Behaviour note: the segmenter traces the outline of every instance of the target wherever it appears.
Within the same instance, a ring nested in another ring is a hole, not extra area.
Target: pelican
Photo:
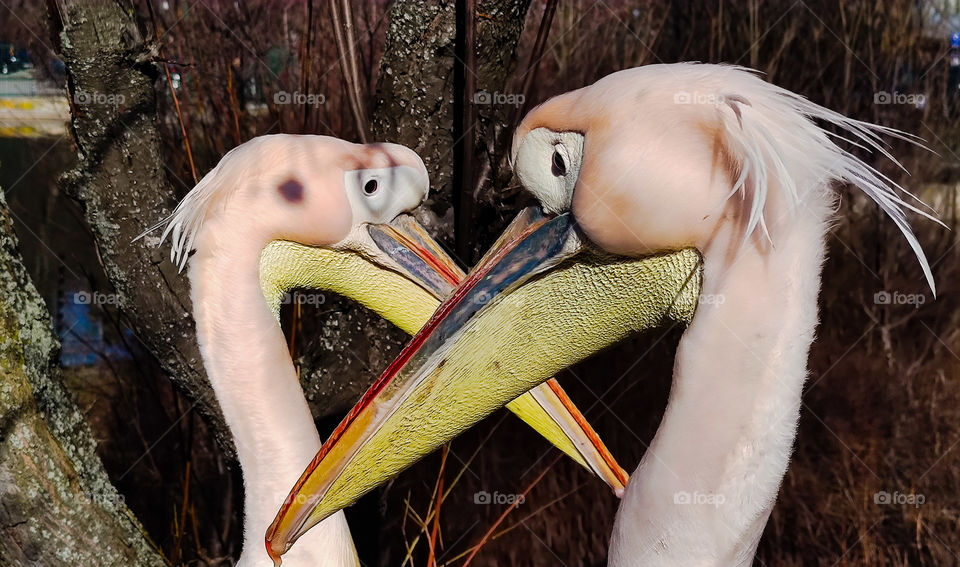
[[[614,73],[589,86],[552,98],[527,115],[515,134],[511,160],[517,177],[543,209],[524,212],[383,376],[322,449],[292,491],[268,534],[268,544],[277,552],[287,549],[311,524],[355,500],[358,488],[373,486],[484,416],[463,411],[463,398],[492,409],[564,367],[641,329],[656,294],[635,292],[636,280],[616,262],[597,266],[598,252],[623,260],[693,248],[703,261],[698,307],[679,344],[668,406],[654,439],[631,478],[616,517],[608,558],[609,566],[749,566],[786,470],[796,431],[809,348],[813,340],[825,241],[839,183],[855,186],[876,202],[907,238],[935,295],[931,269],[905,217],[909,210],[934,218],[907,200],[914,198],[881,173],[839,146],[817,122],[830,124],[853,142],[896,161],[884,147],[883,135],[913,142],[915,138],[892,129],[847,118],[767,82],[746,68],[703,64],[650,65]],[[383,470],[368,466],[386,445],[396,449]],[[683,305],[687,297],[671,273],[665,284]],[[396,439],[423,439],[421,445],[399,447]],[[381,474],[357,484],[356,476],[378,469]],[[423,391],[446,393],[418,404]],[[563,276],[580,266],[581,277]]]
[[[170,217],[160,241],[172,237],[171,259],[182,270],[190,259],[188,271],[199,345],[209,378],[235,441],[245,486],[245,519],[241,566],[274,565],[259,543],[289,488],[319,448],[320,441],[278,322],[281,299],[289,289],[306,287],[337,292],[367,306],[409,333],[416,332],[464,274],[410,215],[402,214],[418,206],[427,195],[428,179],[422,160],[410,149],[392,144],[357,145],[330,137],[277,135],[256,138],[230,151],[185,198]],[[559,385],[549,383],[510,403],[511,410],[621,493],[627,477]],[[288,563],[292,565],[358,565],[357,555],[343,514],[337,514],[323,523]]]

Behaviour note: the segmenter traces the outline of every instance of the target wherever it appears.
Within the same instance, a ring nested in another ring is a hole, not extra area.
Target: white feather
[[[178,267],[178,271],[182,272],[186,265],[196,237],[213,208],[217,205],[238,186],[238,181],[247,173],[249,166],[244,163],[243,154],[256,147],[258,143],[255,139],[229,151],[212,170],[207,173],[177,206],[171,215],[152,226],[133,240],[136,241],[163,226],[163,231],[156,245],[160,247],[169,235],[171,243],[170,261]]]
[[[731,66],[709,66],[710,72],[723,74],[723,92],[717,94],[733,112],[725,121],[725,138],[730,145],[732,154],[738,156],[740,172],[728,197],[739,192],[750,204],[745,239],[759,228],[767,238],[764,210],[770,192],[769,179],[775,179],[789,206],[794,209],[803,204],[795,180],[801,178],[818,179],[828,186],[832,183],[848,183],[858,188],[881,207],[900,230],[917,257],[929,286],[935,295],[935,284],[929,263],[906,217],[906,212],[911,211],[940,223],[935,216],[907,202],[901,194],[923,202],[863,160],[836,145],[831,138],[844,140],[858,147],[879,153],[904,170],[903,166],[885,147],[882,136],[888,136],[922,146],[919,138],[895,129],[853,119],[818,105],[792,92],[762,80],[750,69]],[[829,124],[852,136],[852,140],[822,128],[817,122]]]

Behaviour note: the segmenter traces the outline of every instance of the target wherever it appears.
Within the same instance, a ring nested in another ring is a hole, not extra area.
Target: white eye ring
[[[365,195],[370,196],[376,194],[379,189],[379,181],[375,178],[371,178],[364,183],[363,187],[363,191]]]

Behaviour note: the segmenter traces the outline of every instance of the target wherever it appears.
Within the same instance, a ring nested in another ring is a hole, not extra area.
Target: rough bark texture
[[[453,152],[453,72],[455,28],[455,0],[433,0],[422,2],[399,0],[391,8],[385,48],[379,71],[375,112],[372,125],[375,139],[403,144],[416,150],[423,158],[431,178],[431,195],[426,204],[432,215],[420,214],[422,223],[449,246],[453,241],[453,193],[461,188],[451,187]],[[478,4],[476,82],[478,89],[488,92],[503,92],[513,64],[529,0],[489,0]],[[480,124],[471,132],[479,141],[484,135],[484,129],[496,121],[502,110],[490,105],[479,105]]]
[[[82,202],[107,275],[118,296],[118,303],[132,328],[212,428],[220,446],[232,455],[232,441],[204,371],[196,345],[187,280],[166,259],[166,247],[155,248],[156,235],[133,243],[133,239],[170,212],[174,196],[167,179],[156,120],[155,80],[159,74],[153,60],[153,50],[127,2],[55,0],[51,5],[54,34],[68,71],[75,138],[79,149],[78,167],[66,177],[68,189]],[[448,244],[452,244],[452,155],[454,0],[426,2],[398,1],[391,8],[385,53],[380,66],[373,126],[375,139],[401,143],[414,148],[423,156],[434,183],[429,202],[417,212],[422,222]],[[322,321],[305,323],[300,363],[303,386],[315,416],[324,417],[344,412],[362,394],[407,338],[374,315],[343,299],[330,296],[324,305]],[[529,0],[492,0],[480,3],[477,33],[477,85],[488,92],[502,92],[510,70]],[[480,109],[481,122],[473,132],[479,138],[504,110],[486,105]],[[117,105],[90,103],[112,96]]]
[[[166,565],[165,561],[154,549],[134,517],[109,480],[96,451],[96,443],[80,411],[61,383],[57,358],[59,347],[48,311],[23,266],[6,205],[0,191],[0,363],[0,564],[13,566],[140,565]]]
[[[455,27],[455,0],[431,0],[426,2],[399,0],[391,6],[384,54],[380,63],[375,108],[372,124],[374,140],[400,143],[415,149],[423,158],[431,178],[431,193],[426,205],[416,211],[417,217],[449,250],[453,249],[453,188],[451,182],[453,166],[453,74]],[[375,315],[340,298],[327,297],[321,320],[303,324],[309,338],[298,361],[302,369],[302,383],[315,416],[320,417],[344,412],[359,398],[381,370],[396,356],[408,337]],[[477,30],[477,88],[491,92],[503,92],[515,54],[529,0],[491,0],[480,3]],[[500,124],[504,109],[481,105],[481,121],[471,133],[480,139],[490,127]],[[487,243],[483,238],[474,238],[474,248]],[[477,150],[481,155],[488,150],[484,147]],[[495,227],[484,230],[492,235]]]
[[[67,188],[82,203],[105,271],[118,296],[118,303],[131,327],[212,428],[219,445],[232,455],[232,440],[204,370],[196,342],[187,280],[166,259],[165,249],[156,248],[156,235],[134,242],[135,238],[171,212],[172,194],[166,174],[158,130],[154,84],[157,73],[150,46],[130,6],[121,1],[55,0],[50,6],[53,34],[66,66],[75,140],[79,150],[77,167],[65,177]]]

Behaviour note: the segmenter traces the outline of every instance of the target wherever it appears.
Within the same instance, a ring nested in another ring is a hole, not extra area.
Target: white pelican
[[[421,327],[463,273],[412,218],[402,214],[418,206],[427,195],[428,178],[421,160],[412,150],[393,144],[359,145],[328,137],[278,135],[259,137],[234,149],[188,194],[169,219],[161,240],[172,234],[171,259],[182,269],[190,256],[189,275],[198,340],[208,375],[236,444],[245,486],[244,542],[239,566],[273,565],[260,542],[288,490],[321,445],[277,320],[281,297],[291,288],[306,287],[333,291],[356,300],[412,334]],[[620,492],[627,477],[561,389],[547,385],[511,403],[511,409],[582,464],[595,472]],[[290,560],[290,565],[357,565],[357,556],[342,513],[324,522]]]
[[[835,184],[857,186],[887,213],[913,247],[932,291],[932,272],[905,216],[907,210],[923,213],[899,196],[897,184],[834,143],[816,120],[834,126],[860,145],[890,157],[880,135],[912,140],[898,131],[845,117],[762,80],[747,69],[719,65],[676,64],[647,66],[614,73],[592,85],[551,99],[528,114],[515,135],[512,158],[516,175],[547,213],[524,212],[510,229],[515,238],[502,238],[380,381],[380,395],[373,391],[325,447],[295,488],[271,529],[274,549],[286,549],[309,525],[356,499],[354,477],[376,459],[366,448],[396,447],[392,460],[401,464],[365,481],[370,487],[484,416],[464,412],[479,402],[457,402],[466,394],[495,407],[547,376],[642,327],[647,298],[630,290],[636,283],[609,266],[583,272],[584,277],[564,279],[561,272],[592,261],[587,249],[630,258],[693,246],[703,257],[702,301],[680,343],[669,402],[655,438],[631,479],[617,516],[609,554],[610,566],[713,566],[750,565],[788,463],[796,431],[808,353],[817,320],[817,299],[825,237],[836,201]],[[424,390],[449,392],[440,405],[414,402]],[[399,438],[429,439],[413,449],[394,444]],[[484,300],[483,308],[470,308],[478,293]]]

